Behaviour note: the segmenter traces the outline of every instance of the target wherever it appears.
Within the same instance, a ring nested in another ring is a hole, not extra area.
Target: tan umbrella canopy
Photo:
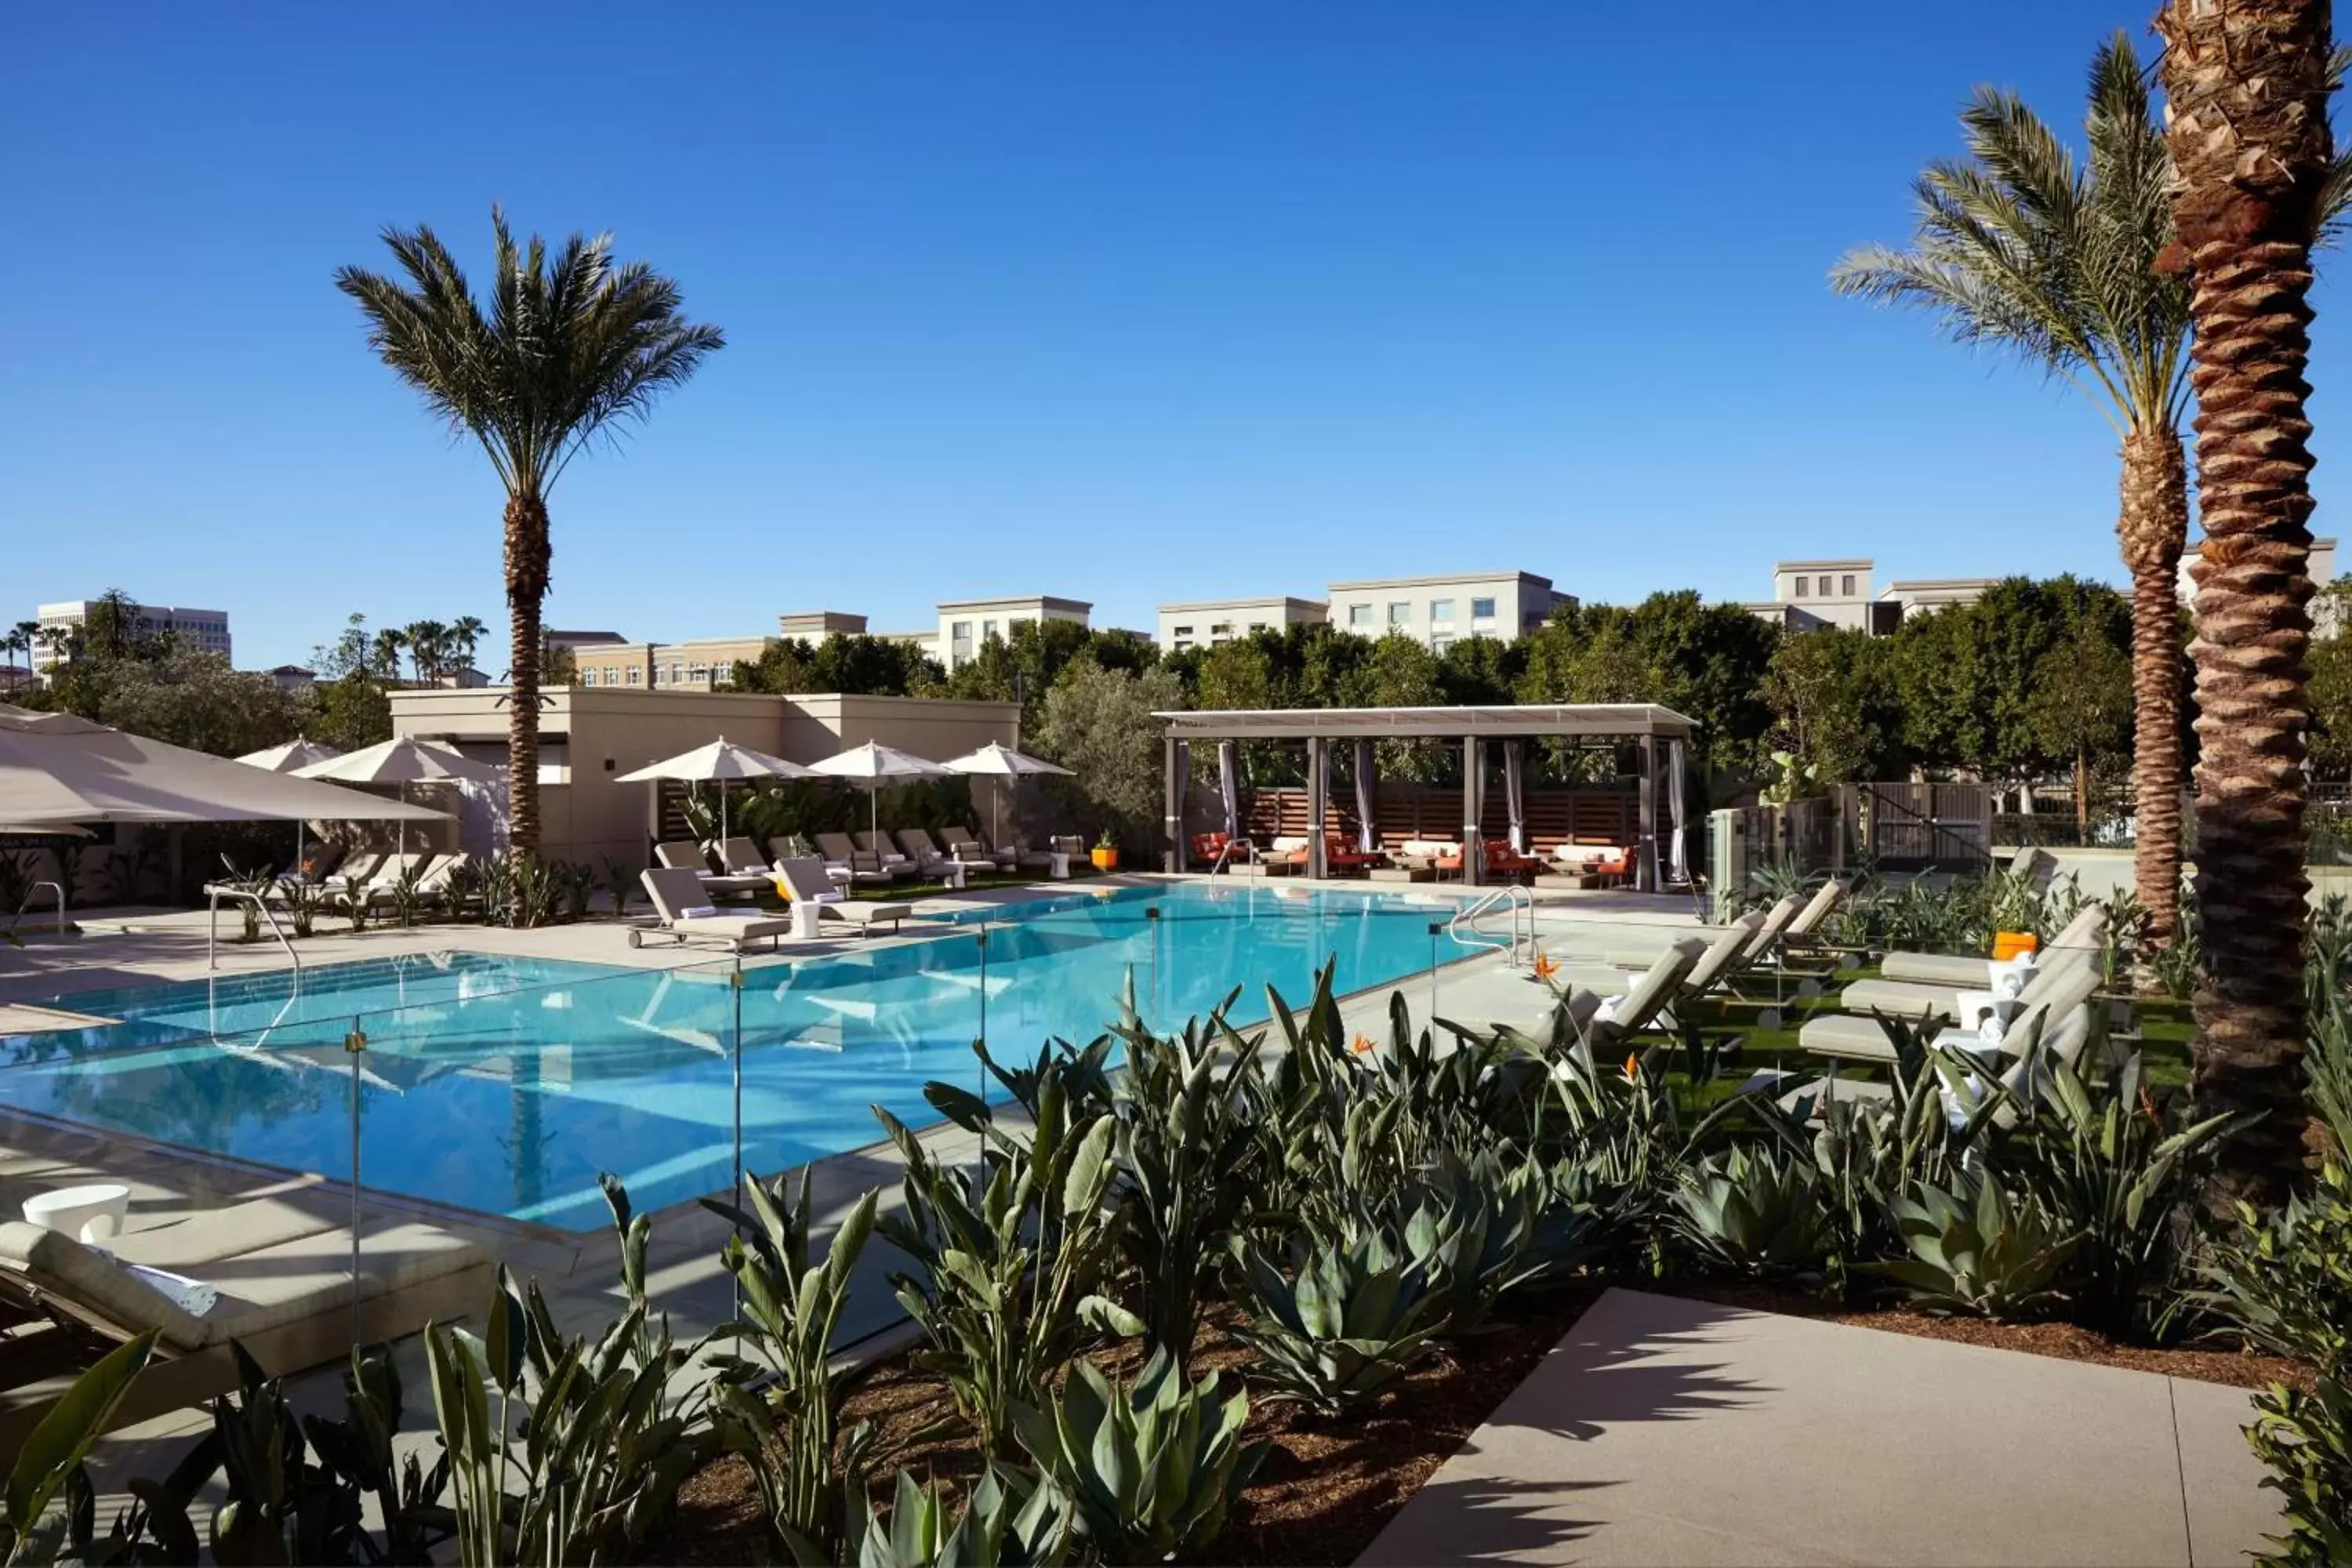
[[[0,703],[0,820],[26,824],[107,822],[158,824],[202,822],[320,820],[441,820],[446,814],[242,763],[101,726],[67,714],[35,713]],[[59,799],[60,787],[73,799]]]
[[[295,740],[237,757],[236,761],[275,773],[292,773],[344,755],[338,749],[299,737]]]
[[[1072,770],[992,742],[973,752],[940,764],[947,772],[976,776],[988,776],[999,779],[1048,775],[1072,776]],[[997,840],[997,808],[1002,794],[1002,785],[992,791],[991,844]]]
[[[294,740],[238,757],[237,762],[275,773],[294,773],[307,767],[340,757],[344,753],[335,748],[299,737]],[[307,823],[297,818],[295,866],[297,875],[300,874],[305,860],[304,839]]]
[[[298,769],[297,775],[308,779],[331,779],[350,783],[397,784],[404,805],[406,786],[413,783],[445,782],[492,782],[504,779],[506,770],[465,757],[456,750],[407,737],[397,738]],[[400,834],[399,847],[404,853],[404,823]]]
[[[664,779],[716,783],[719,786],[721,839],[727,836],[726,782],[763,777],[804,778],[812,775],[812,768],[728,742],[722,736],[713,742],[617,776],[614,783],[653,782]]]
[[[945,776],[946,769],[928,760],[870,741],[812,765],[810,773],[849,780],[869,793],[870,826],[878,832],[878,790],[889,784],[913,778]]]

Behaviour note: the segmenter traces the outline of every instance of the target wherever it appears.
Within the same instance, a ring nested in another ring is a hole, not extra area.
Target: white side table
[[[100,1244],[120,1233],[127,1210],[130,1188],[121,1184],[89,1184],[40,1194],[25,1200],[22,1205],[24,1219],[44,1228],[73,1237],[88,1244]]]
[[[793,936],[796,941],[813,940],[818,937],[822,906],[814,900],[803,899],[795,900],[791,906]]]
[[[1066,852],[1055,851],[1050,854],[1050,876],[1055,879],[1067,879],[1070,875],[1070,857]]]
[[[950,889],[960,891],[966,889],[967,866],[962,861],[950,859],[944,867],[943,880]]]

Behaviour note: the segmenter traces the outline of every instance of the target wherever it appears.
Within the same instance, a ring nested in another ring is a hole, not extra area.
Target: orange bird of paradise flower
[[[1351,1041],[1351,1050],[1358,1055],[1371,1053],[1376,1047],[1373,1041],[1364,1035],[1357,1034]]]
[[[1548,955],[1538,951],[1535,958],[1533,968],[1534,975],[1539,980],[1548,980],[1559,972],[1559,965]]]
[[[1638,1054],[1629,1053],[1625,1062],[1625,1073],[1629,1080],[1637,1079],[1639,1073]]]

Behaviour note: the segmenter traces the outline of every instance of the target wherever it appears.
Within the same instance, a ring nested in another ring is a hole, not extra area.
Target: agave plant
[[[1719,1161],[1710,1154],[1687,1169],[1673,1196],[1684,1235],[1709,1259],[1738,1271],[1751,1273],[1802,1272],[1819,1268],[1830,1253],[1835,1234],[1832,1210],[1822,1200],[1821,1172],[1811,1161],[1769,1143],[1738,1143]]]
[[[1893,1198],[1888,1205],[1910,1258],[1866,1266],[1906,1287],[1915,1303],[1933,1312],[1975,1314],[2000,1320],[2019,1319],[2043,1305],[2058,1291],[2083,1236],[2068,1229],[2029,1194],[2010,1194],[1990,1176],[1961,1179],[1949,1188],[1923,1183],[1914,1189],[1916,1196]]]
[[[1396,1256],[1388,1241],[1374,1232],[1351,1237],[1320,1237],[1292,1243],[1295,1278],[1287,1276],[1246,1239],[1235,1238],[1236,1296],[1252,1318],[1235,1333],[1261,1357],[1254,1375],[1272,1389],[1274,1399],[1298,1403],[1328,1415],[1376,1395],[1429,1352],[1443,1325],[1428,1292],[1426,1273],[1418,1261]]]
[[[762,1495],[768,1519],[788,1550],[803,1558],[826,1552],[838,1533],[832,1517],[834,1450],[842,1399],[842,1381],[830,1365],[834,1338],[848,1299],[851,1274],[873,1229],[878,1194],[868,1191],[841,1223],[822,1262],[812,1262],[809,1170],[803,1166],[796,1197],[781,1175],[766,1183],[748,1179],[744,1206],[705,1198],[702,1205],[735,1225],[720,1258],[740,1289],[743,1317],[719,1330],[751,1348],[751,1356],[721,1358],[721,1375],[713,1387],[716,1423],[726,1446],[748,1459]]]
[[[1072,1125],[1058,1076],[1041,1085],[1034,1124],[1024,1134],[1000,1128],[967,1092],[933,1083],[925,1091],[950,1116],[971,1119],[988,1141],[980,1170],[971,1173],[940,1164],[903,1124],[877,1106],[874,1110],[904,1160],[904,1209],[877,1221],[883,1235],[918,1265],[922,1273],[892,1275],[897,1298],[928,1336],[918,1363],[945,1376],[984,1454],[1001,1454],[1010,1444],[1015,1403],[1036,1403],[1054,1371],[1071,1358],[1090,1331],[1139,1333],[1144,1324],[1101,1294],[1118,1247],[1119,1216],[1108,1205],[1115,1119],[1105,1113],[1082,1127]]]
[[[1267,1452],[1266,1442],[1240,1440],[1248,1415],[1248,1397],[1239,1391],[1221,1397],[1215,1373],[1189,1386],[1173,1358],[1155,1352],[1128,1388],[1118,1387],[1088,1361],[1079,1360],[1059,1394],[1019,1413],[1018,1434],[1058,1504],[1093,1551],[1115,1562],[1159,1562],[1199,1557],[1219,1535],[1234,1503]]]
[[[856,1568],[1055,1568],[1068,1560],[1070,1539],[1052,1493],[1028,1473],[998,1463],[990,1466],[959,1512],[953,1511],[944,1488],[923,1487],[904,1470],[899,1471],[887,1523],[860,1494],[854,1500],[866,1510],[864,1528],[854,1540]]]

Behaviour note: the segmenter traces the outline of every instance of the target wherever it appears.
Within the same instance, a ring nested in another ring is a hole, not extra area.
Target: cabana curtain
[[[1514,740],[1507,742],[1504,748],[1504,772],[1509,846],[1514,853],[1526,854],[1527,837],[1524,802],[1524,741]]]
[[[1379,842],[1375,818],[1377,778],[1374,742],[1368,738],[1359,738],[1355,742],[1354,780],[1359,823],[1358,849],[1368,853],[1376,850]]]
[[[1221,795],[1223,815],[1223,830],[1229,839],[1241,837],[1239,808],[1239,767],[1238,742],[1228,740],[1218,742]]]
[[[1668,783],[1669,815],[1672,835],[1669,849],[1670,879],[1674,884],[1685,885],[1689,882],[1688,852],[1685,810],[1685,750],[1683,741],[1674,740],[1668,742],[1669,778]]]

